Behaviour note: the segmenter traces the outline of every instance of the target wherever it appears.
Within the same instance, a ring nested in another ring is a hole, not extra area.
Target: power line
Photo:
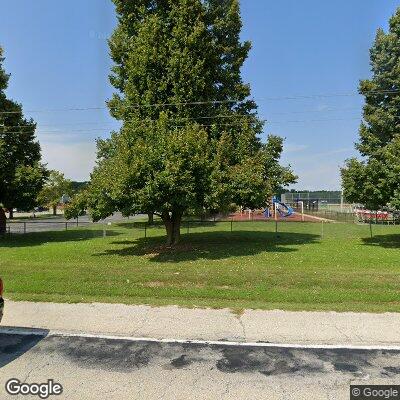
[[[343,121],[358,120],[361,118],[344,118],[342,119],[330,119],[308,120],[294,120],[278,121],[274,121],[260,120],[260,122],[263,122],[268,124],[291,123],[298,123],[319,122],[324,122]],[[237,126],[241,124],[239,121],[238,123],[220,124],[200,124],[197,126],[203,127],[224,126]],[[178,128],[182,128],[186,126],[182,125],[174,125],[174,127]]]
[[[269,125],[273,124],[290,123],[301,123],[324,122],[347,121],[356,120],[360,120],[359,116],[352,118],[344,118],[322,119],[291,120],[277,120],[273,121],[263,120],[257,120],[262,123],[266,123]],[[75,133],[80,133],[103,132],[108,131],[108,127],[103,127],[105,128],[87,129],[71,130],[63,132],[64,131],[40,131],[39,133],[44,135],[48,134],[52,134],[69,135]],[[225,123],[201,124],[197,124],[198,126],[203,127],[218,127],[237,126],[244,125],[244,121],[236,121],[238,122]],[[7,132],[1,132],[10,134],[25,133],[22,131],[9,131]],[[172,125],[173,128],[181,128],[185,127],[185,125]],[[147,121],[148,122],[154,122],[152,123],[158,122],[155,120]]]
[[[229,115],[218,115],[210,116],[188,117],[186,118],[184,117],[176,119],[176,121],[196,120],[209,119],[221,119],[248,118],[263,119],[263,117],[255,115],[249,114],[233,114]],[[361,109],[358,107],[351,107],[347,108],[330,108],[317,110],[313,110],[295,111],[279,113],[271,113],[271,115],[291,115],[296,114],[319,113],[331,112],[352,111],[358,111]],[[90,125],[98,125],[102,124],[109,125],[113,125],[115,122],[79,122],[81,123],[59,124],[51,124],[53,125],[45,124],[37,124],[37,129],[44,127],[53,127],[57,128],[61,126]],[[0,125],[0,128],[32,128],[32,125],[22,125],[8,126]],[[157,121],[155,120],[151,120],[152,122]],[[264,117],[264,120],[268,118]]]
[[[154,108],[161,107],[184,106],[208,105],[231,104],[237,103],[239,104],[251,101],[260,102],[267,101],[293,100],[322,98],[343,97],[349,97],[362,95],[360,93],[353,92],[349,93],[323,94],[276,97],[269,97],[256,99],[234,100],[203,101],[189,102],[165,103],[158,103],[142,104],[138,103],[123,107],[121,107],[127,109],[131,108],[136,109],[154,107]],[[91,111],[112,109],[116,109],[118,107],[80,107],[78,108],[47,109],[39,110],[27,110],[26,113],[58,112],[73,111]],[[395,94],[400,93],[400,89],[393,89],[392,90],[370,91],[363,95]],[[2,111],[0,114],[22,114],[22,111]]]
[[[0,112],[0,114],[15,114],[32,113],[40,113],[55,112],[76,111],[83,111],[100,110],[104,110],[108,108],[106,107],[84,107],[80,108],[72,108],[52,109],[31,110],[23,111],[8,111]]]
[[[349,107],[343,108],[327,107],[329,108],[314,110],[295,111],[285,112],[281,112],[276,113],[274,112],[270,114],[272,115],[290,115],[297,114],[318,113],[332,112],[353,111],[360,111],[360,107]]]
[[[92,122],[69,123],[71,124],[43,124],[43,125],[39,123],[36,124],[36,130],[40,129],[43,127],[47,127],[56,128],[64,126],[70,126],[91,125],[113,125],[116,123],[112,122],[105,122],[107,121],[100,123]],[[15,128],[31,128],[34,126],[30,125],[13,125],[15,126],[10,125],[4,126],[6,125],[0,125],[0,130],[6,128],[6,129]]]
[[[95,132],[98,131],[106,131],[109,129],[107,128],[97,128],[95,129],[84,129],[76,130],[60,131],[59,130],[55,131],[56,130],[50,131],[40,131],[37,133],[42,134],[60,134],[62,135],[67,134],[72,132],[77,133]],[[24,131],[7,131],[5,132],[0,132],[0,134],[5,133],[9,133],[13,134],[18,133],[24,133]]]

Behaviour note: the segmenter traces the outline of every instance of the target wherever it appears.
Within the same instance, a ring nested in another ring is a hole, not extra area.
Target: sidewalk
[[[310,345],[395,346],[400,345],[400,313],[373,314],[363,313],[306,312],[294,312],[247,310],[240,317],[227,310],[197,309],[184,309],[173,306],[158,308],[146,306],[131,306],[116,304],[64,304],[17,302],[7,301],[2,327],[14,327],[37,328],[74,333],[126,336],[140,338],[254,342],[268,342],[272,343]]]

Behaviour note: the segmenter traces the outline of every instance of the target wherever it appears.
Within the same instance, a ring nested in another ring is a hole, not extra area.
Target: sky
[[[379,27],[387,29],[389,18],[400,5],[400,1],[388,0],[338,0],[332,1],[310,0],[241,0],[243,24],[242,40],[251,40],[253,47],[243,69],[243,79],[252,86],[252,96],[258,104],[260,117],[267,120],[263,136],[273,133],[286,138],[282,163],[291,165],[300,180],[292,188],[314,190],[340,190],[340,167],[347,158],[358,155],[354,149],[362,114],[363,98],[356,93],[359,81],[370,77],[369,50]],[[114,93],[108,79],[111,64],[107,41],[117,23],[112,0],[72,0],[66,1],[42,0],[0,0],[0,44],[5,50],[5,69],[12,75],[7,95],[23,105],[26,116],[31,117],[38,123],[37,135],[42,147],[43,157],[49,168],[63,171],[68,178],[80,181],[88,180],[96,158],[95,138],[108,138],[111,130],[118,128],[118,123],[110,117],[104,103]]]

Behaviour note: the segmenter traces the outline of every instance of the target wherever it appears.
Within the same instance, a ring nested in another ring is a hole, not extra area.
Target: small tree
[[[73,187],[71,181],[65,178],[64,174],[54,170],[51,170],[48,178],[38,197],[38,203],[53,209],[53,215],[57,215],[57,206],[60,204],[62,196],[66,195],[71,196],[73,191]]]
[[[64,211],[64,215],[66,219],[79,218],[77,217],[85,215],[87,207],[88,207],[87,194],[87,190],[86,188],[76,193],[75,193],[73,197],[71,202],[67,204]]]
[[[20,208],[28,211],[35,206],[37,196],[44,183],[47,173],[43,165],[40,164],[41,157],[39,144],[35,138],[36,124],[31,120],[27,120],[23,117],[22,106],[6,98],[5,90],[7,89],[9,77],[5,72],[2,66],[4,60],[2,57],[3,51],[0,47],[0,234],[5,232],[6,228],[6,219],[4,208],[9,209],[11,219],[13,216],[13,208]]]
[[[400,70],[399,66],[400,52],[400,7],[390,21],[390,26],[388,34],[379,28],[371,53],[372,79],[361,81],[360,86],[360,93],[365,96],[364,119],[360,128],[360,140],[357,147],[363,157],[361,161],[353,158],[347,161],[345,166],[342,170],[342,181],[345,195],[348,200],[356,203],[360,203],[373,210],[377,210],[388,205],[395,207],[400,207]]]

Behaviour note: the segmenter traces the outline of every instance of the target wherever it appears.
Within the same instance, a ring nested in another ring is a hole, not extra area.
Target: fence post
[[[65,225],[65,229],[67,232],[68,228],[68,222],[66,222]]]
[[[372,221],[370,217],[369,222],[370,230],[370,234],[371,240],[373,238],[372,225]]]
[[[24,234],[26,234],[26,222],[22,223],[24,224]]]
[[[231,221],[231,234],[233,231],[233,220],[231,219],[230,223]]]
[[[79,216],[77,216],[76,222],[76,226],[79,227]]]

